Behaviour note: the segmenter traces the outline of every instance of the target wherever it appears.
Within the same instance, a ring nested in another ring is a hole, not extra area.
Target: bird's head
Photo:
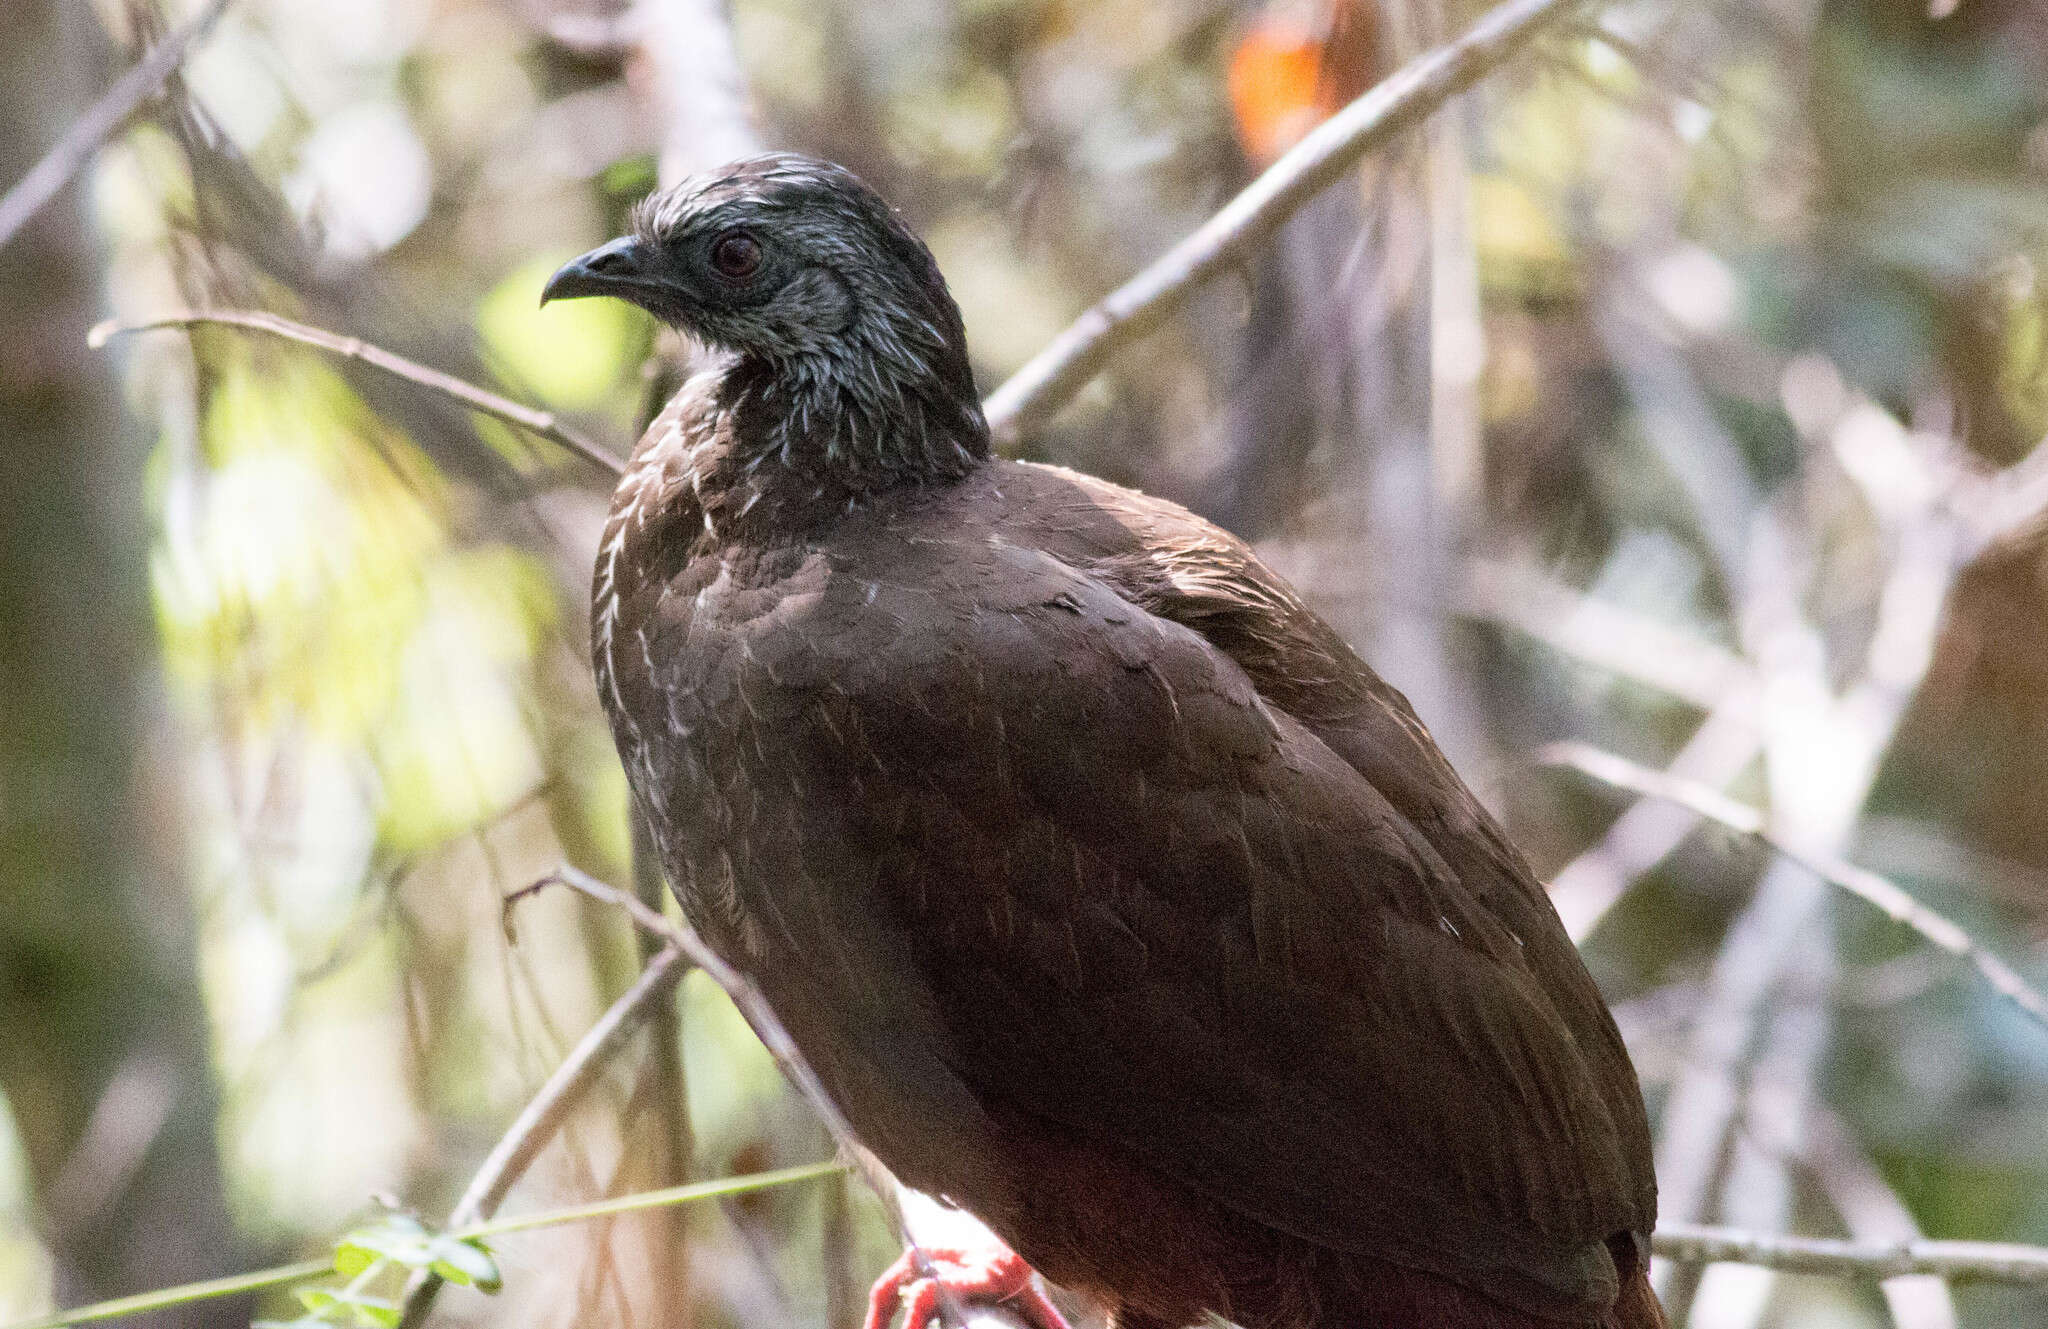
[[[779,153],[745,159],[651,195],[635,209],[633,232],[570,261],[547,282],[542,301],[604,294],[628,300],[704,343],[730,352],[806,412],[855,412],[852,434],[888,427],[893,413],[938,412],[922,423],[976,436],[973,447],[986,445],[959,312],[930,252],[871,188],[843,167],[797,154]]]

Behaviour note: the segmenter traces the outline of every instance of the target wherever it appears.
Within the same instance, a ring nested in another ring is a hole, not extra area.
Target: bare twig
[[[1310,198],[1336,180],[1362,156],[1407,131],[1518,52],[1547,27],[1577,10],[1583,0],[1511,0],[1490,12],[1461,37],[1411,62],[1322,123],[1203,225],[1075,321],[986,400],[988,422],[999,435],[1012,438],[1052,415],[1093,378],[1118,349],[1156,329],[1210,277],[1239,265]]]
[[[672,1187],[474,1224],[444,1234],[464,1242],[563,1225],[609,1219],[620,1215],[755,1192],[844,1173],[847,1164],[833,1160]],[[66,1329],[74,1325],[115,1319],[301,1282],[335,1273],[332,1254],[321,1258],[116,1298],[7,1324],[3,1329]]]
[[[1675,850],[1695,830],[1699,818],[1687,808],[1646,798],[1638,800],[1616,819],[1599,841],[1581,852],[1554,875],[1549,884],[1552,902],[1575,942],[1587,938],[1632,885]],[[1732,781],[1753,763],[1764,748],[1756,723],[1756,694],[1740,692],[1706,716],[1668,766],[1670,776],[1720,786]]]
[[[628,55],[639,39],[640,16],[632,11],[618,14],[561,13],[548,16],[543,25],[543,30],[549,39],[577,54],[589,58],[616,58]]]
[[[899,1229],[903,1227],[894,1189],[894,1178],[867,1152],[758,988],[744,975],[726,963],[687,923],[674,922],[636,897],[567,865],[507,899],[509,903],[551,885],[564,885],[592,899],[625,912],[637,926],[661,938],[686,955],[726,991],[775,1061],[826,1125],[837,1145],[853,1160],[876,1191]]]
[[[1909,1242],[1924,1239],[1916,1218],[1870,1157],[1832,1112],[1809,1102],[1805,1111],[1803,1160],[1854,1240],[1886,1242]],[[1951,1290],[1941,1277],[1917,1274],[1884,1279],[1881,1288],[1890,1309],[1894,1329],[1956,1329],[1957,1315]]]
[[[92,328],[87,341],[96,349],[115,336],[154,330],[209,325],[232,326],[311,346],[340,357],[363,363],[406,382],[449,396],[470,408],[548,439],[614,477],[622,472],[623,462],[604,446],[561,423],[552,412],[529,407],[355,337],[339,335],[259,310],[184,311],[133,322],[108,321]]]
[[[1694,634],[1645,617],[1577,590],[1526,564],[1480,559],[1471,562],[1460,596],[1460,614],[1512,627],[1572,658],[1668,694],[1707,711],[1717,711],[1754,682],[1754,671],[1737,655]]]
[[[672,945],[655,954],[632,986],[606,1011],[564,1059],[491,1150],[451,1212],[446,1227],[457,1230],[491,1217],[512,1187],[559,1130],[570,1110],[592,1085],[621,1041],[673,991],[688,969],[684,953]],[[415,1326],[424,1318],[443,1280],[424,1270],[407,1285],[402,1325]]]
[[[930,1266],[904,1218],[895,1178],[862,1144],[759,989],[749,979],[724,961],[687,923],[674,922],[633,895],[613,887],[566,864],[556,872],[510,897],[508,903],[549,885],[562,884],[601,903],[623,910],[638,926],[662,938],[697,964],[726,992],[784,1074],[799,1091],[829,1131],[843,1155],[856,1166],[884,1208],[918,1269],[929,1272]],[[952,1304],[950,1291],[941,1284],[942,1318],[947,1325],[970,1327],[969,1309]],[[1007,1315],[998,1308],[972,1308],[974,1322]]]
[[[1579,743],[1562,743],[1541,750],[1537,759],[1546,764],[1569,767],[1611,786],[1681,805],[1705,818],[1759,842],[1829,884],[1871,904],[1942,951],[1968,962],[1992,989],[2030,1019],[2048,1028],[2048,1000],[2004,961],[1980,946],[1959,925],[1925,906],[1886,877],[1846,862],[1803,852],[1772,833],[1762,812],[1707,786],[1646,768],[1609,752]]]
[[[1885,1280],[1912,1275],[1931,1275],[1957,1280],[2033,1285],[2048,1283],[2048,1248],[2005,1243],[1953,1240],[1864,1241],[1785,1235],[1770,1235],[1706,1225],[1663,1223],[1651,1240],[1655,1255],[1680,1263],[1734,1262],[1791,1272]]]
[[[212,0],[197,14],[154,46],[107,90],[0,200],[0,247],[4,247],[86,164],[98,148],[141,104],[156,92],[182,62],[191,47],[213,28],[230,0]]]
[[[695,1142],[690,1115],[689,1086],[683,1054],[681,1006],[672,993],[657,1002],[648,1015],[650,1054],[643,1071],[643,1087],[653,1098],[647,1119],[658,1147],[639,1151],[641,1164],[655,1169],[655,1185],[681,1184],[689,1179],[695,1162]],[[653,1271],[660,1284],[654,1318],[670,1329],[692,1329],[694,1321],[689,1225],[673,1211],[649,1235],[656,1263]],[[666,883],[644,818],[634,817],[631,862],[634,891],[642,901],[657,909],[666,893]],[[662,939],[635,929],[643,965],[671,947]]]

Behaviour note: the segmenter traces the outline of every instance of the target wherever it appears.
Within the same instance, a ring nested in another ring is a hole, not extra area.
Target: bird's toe
[[[919,1250],[908,1251],[879,1278],[871,1291],[869,1312],[864,1329],[888,1329],[900,1305],[904,1310],[902,1329],[947,1329],[948,1303],[969,1315],[977,1307],[1002,1307],[1023,1319],[1034,1329],[1071,1329],[1066,1320],[1042,1290],[1034,1270],[1017,1253],[1002,1245],[976,1249],[932,1248],[923,1250],[923,1268],[918,1263]]]

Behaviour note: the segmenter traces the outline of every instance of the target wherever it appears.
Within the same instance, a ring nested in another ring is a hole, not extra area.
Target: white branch
[[[1754,671],[1739,656],[1705,639],[1596,598],[1524,564],[1478,558],[1469,566],[1458,609],[1466,616],[1510,626],[1571,658],[1668,694],[1709,712],[1723,708],[1732,697],[1754,688]]]
[[[1553,876],[1548,886],[1552,901],[1573,940],[1583,942],[1633,883],[1673,852],[1697,826],[1698,815],[1683,807],[1645,798],[1625,810],[1600,840],[1580,853]],[[1756,695],[1752,690],[1737,693],[1703,720],[1668,768],[1669,775],[1715,787],[1731,782],[1754,762],[1764,747],[1755,719]]]
[[[1651,1240],[1655,1255],[1679,1263],[1735,1262],[1790,1272],[1885,1280],[1914,1275],[2028,1285],[2048,1284],[2048,1248],[2006,1243],[1950,1240],[1867,1241],[1766,1234],[1688,1223],[1663,1223]]]
[[[1684,806],[1700,816],[1760,842],[1827,883],[1871,904],[1939,949],[1970,964],[1996,993],[2033,1021],[2048,1028],[2048,999],[2026,982],[2010,965],[1975,942],[1958,924],[1918,902],[1902,888],[1878,874],[1837,859],[1810,854],[1789,845],[1769,830],[1763,813],[1700,783],[1675,778],[1582,743],[1563,743],[1544,749],[1537,758],[1546,764],[1567,766],[1611,786]]]
[[[1807,1106],[1803,1160],[1854,1239],[1896,1243],[1923,1240],[1917,1220],[1874,1163],[1833,1114],[1815,1104]],[[1951,1291],[1944,1280],[1933,1275],[1917,1274],[1885,1279],[1881,1286],[1897,1329],[1956,1329],[1957,1316]]]
[[[1464,36],[1409,63],[1319,125],[1203,225],[1075,321],[988,398],[985,411],[996,434],[1011,439],[1052,415],[1093,378],[1121,346],[1147,335],[1183,305],[1206,279],[1241,264],[1310,198],[1336,180],[1362,156],[1416,126],[1456,94],[1465,91],[1549,27],[1579,8],[1583,0],[1510,0],[1485,15]]]
[[[642,85],[657,117],[660,152],[658,175],[663,186],[760,150],[761,145],[747,109],[747,94],[730,27],[719,0],[639,0],[630,13],[629,25],[649,68],[632,71],[631,81]]]

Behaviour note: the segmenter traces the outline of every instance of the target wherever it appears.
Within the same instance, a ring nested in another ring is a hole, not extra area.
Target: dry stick
[[[1678,1223],[1661,1225],[1651,1239],[1654,1254],[1681,1263],[1737,1263],[1793,1272],[1885,1280],[1912,1275],[1932,1275],[1959,1281],[1971,1280],[2028,1285],[2048,1284],[2048,1248],[2005,1243],[1955,1240],[1918,1240],[1879,1242],[1750,1233],[1728,1228]]]
[[[1853,864],[1800,851],[1771,832],[1763,813],[1710,787],[1643,767],[1609,752],[1580,743],[1560,743],[1541,750],[1536,757],[1541,763],[1569,767],[1611,786],[1684,806],[1697,814],[1760,843],[1824,881],[1871,904],[1941,950],[1971,964],[1990,987],[2030,1019],[2048,1028],[2048,999],[2027,983],[2011,966],[1976,943],[1959,925],[1925,906],[1889,879]]]
[[[568,1224],[603,1220],[708,1199],[719,1198],[843,1173],[848,1165],[834,1160],[660,1189],[475,1224],[444,1234],[456,1240],[470,1242]],[[163,1288],[57,1311],[5,1325],[3,1329],[66,1329],[73,1325],[117,1319],[199,1302],[274,1288],[334,1274],[334,1255],[220,1278]]]
[[[471,409],[544,437],[615,477],[623,472],[623,461],[600,444],[560,423],[552,412],[529,407],[355,337],[339,335],[264,311],[229,309],[179,312],[131,322],[110,321],[97,325],[88,335],[88,344],[96,349],[115,336],[147,331],[205,325],[232,326],[302,344],[371,366],[398,379],[450,396]]]
[[[604,1013],[553,1072],[486,1157],[448,1217],[446,1228],[460,1229],[491,1217],[512,1187],[559,1130],[571,1109],[593,1083],[616,1048],[680,981],[689,968],[684,953],[671,945],[654,955],[631,987]],[[424,1270],[413,1277],[405,1291],[403,1326],[417,1325],[430,1308],[443,1280]]]
[[[1808,1104],[1799,1126],[1805,1138],[1798,1155],[1839,1217],[1853,1240],[1895,1242],[1920,1240],[1924,1235],[1914,1215],[1838,1117],[1819,1104]],[[1958,1329],[1953,1293],[1945,1280],[1925,1274],[1883,1279],[1880,1289],[1888,1304],[1894,1329]]]
[[[725,962],[687,923],[676,923],[635,897],[567,865],[516,894],[511,900],[553,884],[564,885],[599,902],[624,911],[637,926],[661,938],[686,955],[729,995],[771,1056],[825,1124],[839,1148],[852,1160],[872,1187],[907,1244],[912,1246],[894,1195],[894,1178],[861,1146],[853,1130],[757,987],[745,976]]]
[[[787,1078],[794,1084],[826,1127],[843,1155],[855,1165],[878,1199],[921,1276],[931,1276],[932,1268],[909,1228],[897,1198],[895,1177],[864,1147],[756,985],[726,962],[686,923],[675,923],[628,892],[623,892],[567,864],[512,898],[555,884],[562,884],[595,900],[625,911],[636,925],[660,937],[694,961],[726,992]],[[1015,1319],[1002,1307],[965,1308],[956,1304],[950,1289],[939,1283],[942,1323],[967,1329],[1015,1329]]]
[[[842,1154],[858,1169],[882,1206],[920,1276],[932,1276],[934,1271],[905,1219],[892,1174],[863,1145],[759,989],[747,977],[725,962],[687,923],[676,923],[632,894],[613,887],[567,864],[508,899],[508,904],[532,892],[559,883],[601,903],[623,910],[637,926],[661,938],[692,960],[725,991],[788,1080],[797,1088],[827,1129]],[[938,1283],[942,1324],[960,1329],[1019,1329],[1020,1322],[1002,1306],[961,1307],[948,1286]]]
[[[1743,658],[1691,632],[1650,618],[1565,584],[1530,564],[1500,560],[1474,559],[1458,592],[1457,612],[1466,617],[1511,627],[1571,658],[1687,702],[1704,711],[1714,712],[1755,683],[1754,671]]]
[[[532,892],[559,883],[601,903],[623,910],[637,926],[661,938],[692,960],[725,991],[780,1068],[825,1125],[842,1154],[857,1168],[883,1207],[920,1276],[932,1276],[933,1269],[905,1219],[897,1195],[895,1177],[864,1147],[759,989],[748,978],[725,962],[687,923],[674,922],[633,895],[613,887],[567,864],[508,899],[508,904]],[[941,1323],[961,1329],[1021,1329],[1021,1321],[1004,1306],[959,1306],[950,1288],[940,1282]]]
[[[182,62],[190,47],[209,32],[227,7],[228,0],[213,0],[199,13],[152,48],[132,66],[66,131],[37,164],[0,198],[0,247],[4,247],[84,166],[98,148],[146,100],[156,92]]]
[[[984,406],[991,428],[1009,440],[1052,415],[1092,379],[1121,347],[1156,329],[1209,278],[1244,263],[1290,216],[1366,154],[1413,127],[1527,45],[1542,30],[1578,9],[1583,0],[1510,0],[1482,17],[1464,36],[1409,63],[1319,125],[1204,224],[1129,281],[1087,311],[988,398]]]

